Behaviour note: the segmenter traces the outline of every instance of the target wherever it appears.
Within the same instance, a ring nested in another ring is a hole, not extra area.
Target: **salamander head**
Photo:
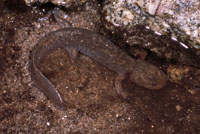
[[[153,65],[141,60],[139,60],[138,59],[137,64],[134,69],[130,75],[131,81],[138,85],[139,86],[154,90],[158,90],[164,87],[165,87],[167,79],[166,76],[160,69]]]

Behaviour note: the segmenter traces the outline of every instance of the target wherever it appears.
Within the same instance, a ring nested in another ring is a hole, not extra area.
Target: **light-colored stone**
[[[200,5],[200,1],[198,0],[143,0],[107,0],[105,3],[103,11],[104,11],[106,21],[114,25],[106,26],[106,27],[111,30],[116,26],[120,28],[128,30],[138,24],[145,25],[150,29],[160,34],[171,34],[171,38],[172,37],[176,39],[180,37],[183,42],[187,40],[189,47],[200,48],[194,46],[200,46],[200,19],[200,11],[199,7]]]
[[[40,3],[43,4],[49,2],[53,3],[54,4],[59,6],[63,6],[67,8],[73,5],[76,6],[77,5],[81,5],[87,1],[88,0],[25,0],[25,2],[28,6],[29,5],[36,3]]]

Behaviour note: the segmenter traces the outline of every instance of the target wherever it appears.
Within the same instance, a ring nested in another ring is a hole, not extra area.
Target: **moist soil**
[[[56,22],[52,16],[47,14],[56,7],[51,4],[41,7],[27,7],[22,0],[18,0],[6,1],[4,0],[0,2],[0,97],[0,134],[36,134],[40,133],[51,134],[83,134],[87,133],[92,134],[100,133],[129,134],[170,134],[174,133],[179,134],[200,134],[200,92],[195,90],[191,90],[186,81],[178,81],[168,80],[166,87],[158,91],[154,91],[133,85],[127,87],[124,81],[123,85],[129,95],[127,99],[122,98],[116,91],[114,85],[117,74],[86,56],[80,54],[76,62],[72,64],[66,51],[62,49],[59,49],[47,56],[40,65],[40,69],[43,73],[55,86],[59,91],[64,100],[65,110],[56,109],[53,105],[34,84],[30,77],[28,66],[29,56],[32,49],[40,38],[54,29],[62,28],[61,24]],[[71,10],[67,11],[71,16],[73,26],[88,27],[91,29],[101,32],[109,39],[111,35],[102,32],[101,23],[96,16],[96,12],[93,14],[75,9],[75,11]],[[165,73],[177,64],[164,63],[158,58],[150,57],[148,61],[162,68]],[[137,56],[146,55],[145,50],[137,50]],[[40,23],[41,18],[46,20]],[[190,74],[191,79],[195,73]],[[78,17],[79,14],[85,17]],[[90,3],[89,6],[94,6]],[[177,70],[174,73],[176,76]]]

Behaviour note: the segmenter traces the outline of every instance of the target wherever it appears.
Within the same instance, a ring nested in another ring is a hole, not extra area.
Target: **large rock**
[[[50,2],[56,5],[63,6],[67,8],[71,6],[74,6],[81,5],[87,1],[88,0],[25,0],[26,4],[29,5],[36,3],[44,4],[45,3]]]
[[[131,32],[134,26],[140,24],[145,25],[147,29],[153,30],[156,34],[161,35],[170,35],[172,39],[179,42],[184,47],[190,46],[200,50],[200,27],[199,29],[200,23],[200,0],[175,0],[177,1],[171,0],[155,0],[152,2],[154,0],[125,0],[127,1],[119,0],[108,0],[105,2],[104,9],[105,19],[108,23],[106,28],[114,30],[117,27],[126,31]],[[187,41],[187,44],[182,43]]]

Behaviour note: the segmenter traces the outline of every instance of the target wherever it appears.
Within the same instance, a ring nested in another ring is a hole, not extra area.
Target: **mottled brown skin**
[[[113,71],[119,74],[116,80],[116,86],[117,92],[121,94],[122,96],[126,97],[126,95],[122,89],[121,82],[128,72],[130,75],[130,81],[142,87],[150,89],[157,90],[163,88],[166,84],[166,77],[164,73],[159,69],[153,65],[150,64],[145,61],[141,60],[136,60],[132,58],[123,51],[117,47],[110,41],[104,37],[96,33],[86,29],[78,28],[73,28],[69,28],[61,29],[57,31],[50,33],[40,40],[31,53],[29,71],[30,69],[31,76],[38,88],[42,90],[45,95],[59,108],[63,108],[63,101],[59,93],[55,88],[51,82],[42,74],[38,68],[38,66],[43,58],[49,54],[53,51],[59,48],[63,48],[67,50],[72,60],[72,61],[76,59],[78,52],[88,56],[99,63]]]

